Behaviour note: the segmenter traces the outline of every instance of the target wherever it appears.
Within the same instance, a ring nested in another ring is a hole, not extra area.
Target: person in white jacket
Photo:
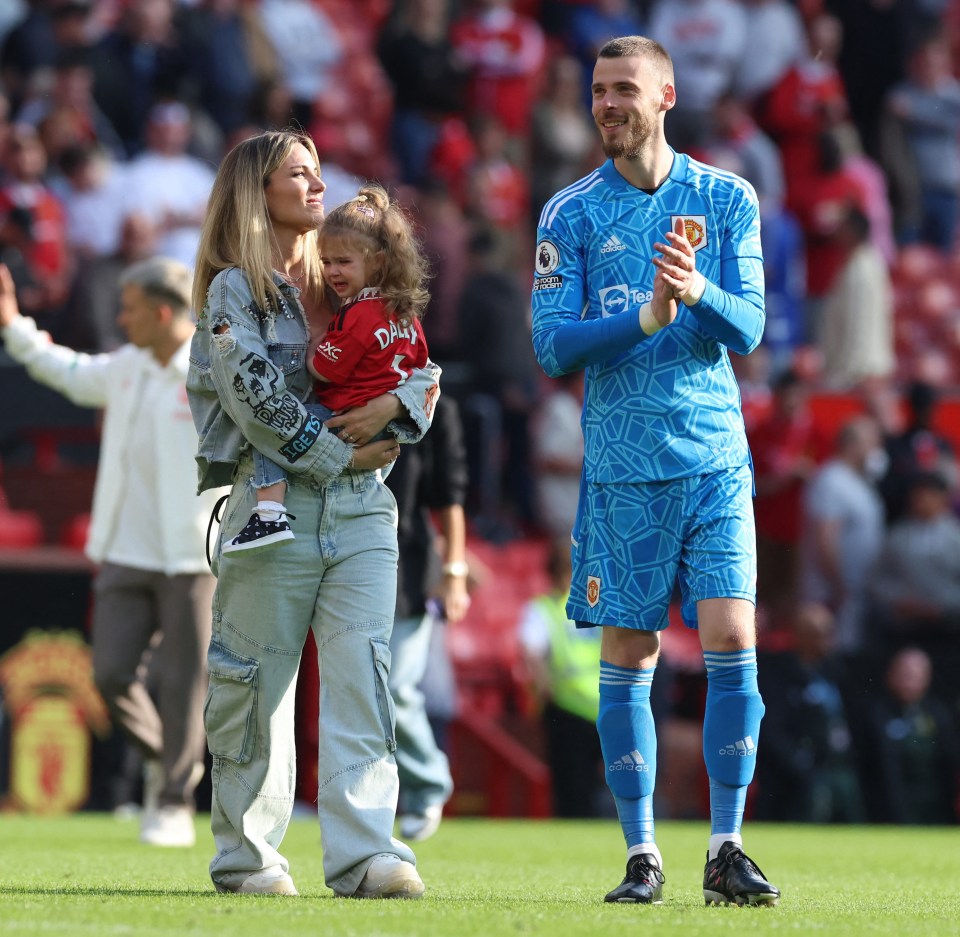
[[[8,353],[37,381],[58,391],[77,405],[104,408],[103,428],[86,554],[98,567],[93,586],[92,649],[95,682],[116,723],[146,759],[141,841],[156,846],[194,845],[194,791],[202,775],[205,739],[201,713],[207,685],[206,654],[211,628],[211,605],[215,582],[205,559],[206,524],[219,491],[196,495],[196,434],[185,389],[190,343],[195,327],[191,312],[192,272],[183,263],[159,256],[128,267],[120,276],[121,304],[119,322],[130,342],[111,353],[87,355],[53,343],[50,336],[20,312],[10,271],[0,264],[0,331]],[[151,653],[151,685],[156,682],[156,705],[145,684],[146,656]]]

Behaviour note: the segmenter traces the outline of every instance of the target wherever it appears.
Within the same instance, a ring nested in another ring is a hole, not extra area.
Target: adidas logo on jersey
[[[720,755],[731,755],[744,757],[751,756],[756,754],[756,748],[753,740],[751,735],[728,745],[718,751]]]
[[[638,751],[635,750],[606,766],[608,771],[634,771],[645,772],[649,771],[649,767],[645,762],[641,755]]]
[[[605,254],[622,251],[626,250],[626,245],[623,244],[616,235],[612,235],[603,245],[600,250],[600,254]]]

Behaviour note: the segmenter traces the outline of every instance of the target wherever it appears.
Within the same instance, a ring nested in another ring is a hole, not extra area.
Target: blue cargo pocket
[[[211,755],[242,764],[250,761],[254,744],[258,690],[258,662],[235,654],[216,642],[212,642],[208,654],[209,686],[204,708],[204,717],[209,751]]]
[[[372,639],[371,644],[373,654],[374,674],[379,712],[384,732],[385,742],[389,752],[394,753],[397,747],[395,728],[396,720],[395,704],[388,687],[388,681],[391,658],[388,642],[382,640]]]

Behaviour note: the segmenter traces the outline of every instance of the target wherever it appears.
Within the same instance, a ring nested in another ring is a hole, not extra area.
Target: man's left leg
[[[748,465],[692,479],[686,495],[690,536],[685,545],[680,575],[684,619],[689,625],[694,602],[708,685],[703,728],[703,754],[710,783],[711,805],[711,834],[704,876],[704,897],[708,904],[723,903],[776,905],[781,894],[742,851],[741,828],[748,786],[753,778],[760,724],[764,710],[757,684],[756,641],[756,538],[752,499],[752,474]]]
[[[711,833],[704,878],[704,897],[708,904],[723,903],[776,905],[780,893],[742,851],[741,827],[748,787],[753,778],[760,724],[764,710],[757,684],[755,609],[752,603],[744,599],[713,598],[700,601],[697,606],[698,625],[707,673],[707,692],[703,730],[703,750],[710,786]]]
[[[149,844],[164,846],[191,846],[195,840],[193,816],[195,809],[194,792],[203,774],[205,747],[203,709],[207,686],[206,654],[210,642],[212,603],[215,581],[210,573],[167,575],[155,572],[155,604],[162,638],[154,659],[163,742],[160,763],[161,782],[156,812],[144,822],[140,840]]]

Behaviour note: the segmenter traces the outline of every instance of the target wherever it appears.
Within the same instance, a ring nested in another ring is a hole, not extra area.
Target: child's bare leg
[[[286,491],[286,482],[282,481],[256,489],[257,503],[257,509],[262,518],[265,511],[271,511],[282,512],[285,508],[284,502]]]

